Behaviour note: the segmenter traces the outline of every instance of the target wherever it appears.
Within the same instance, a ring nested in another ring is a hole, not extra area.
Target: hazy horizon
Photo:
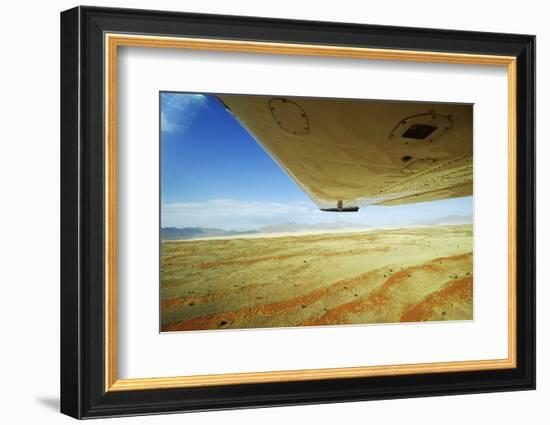
[[[343,213],[322,212],[315,205],[300,212],[295,211],[292,207],[280,205],[276,206],[271,210],[265,211],[261,208],[240,210],[240,213],[232,215],[227,223],[222,222],[226,215],[225,208],[234,207],[238,203],[227,200],[218,200],[205,205],[198,203],[192,206],[188,204],[164,205],[163,209],[164,213],[161,228],[214,228],[227,231],[243,231],[256,230],[266,227],[278,226],[290,224],[305,226],[319,225],[324,226],[345,224],[349,227],[376,227],[427,224],[436,224],[442,220],[453,219],[473,222],[473,212],[455,210],[451,212],[424,216],[413,214],[409,215],[398,212],[393,214],[384,214],[384,210],[397,208],[401,206],[387,207],[367,206],[357,212]],[[220,210],[208,210],[212,205],[216,205]],[[249,222],[250,224],[237,225],[241,220]],[[181,220],[181,216],[185,216],[185,220]]]

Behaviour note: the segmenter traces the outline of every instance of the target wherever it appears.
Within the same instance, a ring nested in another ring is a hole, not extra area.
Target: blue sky
[[[162,92],[160,96],[161,108],[161,221],[162,227],[215,227],[227,230],[253,229],[264,226],[290,222],[309,224],[343,221],[356,224],[379,225],[405,224],[452,215],[472,215],[472,197],[391,207],[366,206],[356,213],[323,213],[301,189],[275,162],[238,122],[229,114],[215,97],[207,95]]]

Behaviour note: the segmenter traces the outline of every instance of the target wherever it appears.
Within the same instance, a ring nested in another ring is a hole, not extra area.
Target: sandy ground
[[[209,240],[169,241],[161,243],[161,331],[170,331],[328,325],[458,320],[471,320],[473,315],[472,225],[468,225],[395,229],[377,231],[286,236],[273,238],[240,238]]]

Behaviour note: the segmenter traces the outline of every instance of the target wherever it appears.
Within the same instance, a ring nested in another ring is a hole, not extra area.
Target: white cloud
[[[169,93],[161,93],[161,132],[168,133],[183,132],[187,130],[203,108],[207,108],[208,98],[201,94]]]
[[[178,125],[168,120],[168,119],[165,112],[161,111],[161,128],[162,132],[167,132],[172,133],[176,131],[179,127]]]
[[[276,202],[242,201],[227,199],[216,199],[203,202],[183,202],[167,203],[162,205],[162,227],[215,227],[229,230],[240,229],[251,229],[276,223],[294,221],[298,218],[300,222],[318,213],[318,208],[311,202],[282,203]]]
[[[417,222],[450,218],[458,216],[466,217],[471,216],[471,197],[439,201],[434,201],[429,207],[425,204],[415,204],[391,207],[371,206],[363,206],[358,212],[344,213],[322,212],[312,201],[306,201],[285,203],[279,202],[245,201],[230,199],[216,199],[199,202],[184,202],[164,203],[161,208],[161,215],[162,227],[212,227],[227,230],[252,230],[267,226],[293,222],[307,225],[340,223],[362,225],[394,225],[413,224]]]

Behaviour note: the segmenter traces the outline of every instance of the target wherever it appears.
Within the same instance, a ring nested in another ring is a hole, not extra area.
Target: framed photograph
[[[535,36],[87,7],[78,7],[61,13],[61,191],[62,195],[61,368],[61,412],[79,418],[535,389],[535,86]]]

